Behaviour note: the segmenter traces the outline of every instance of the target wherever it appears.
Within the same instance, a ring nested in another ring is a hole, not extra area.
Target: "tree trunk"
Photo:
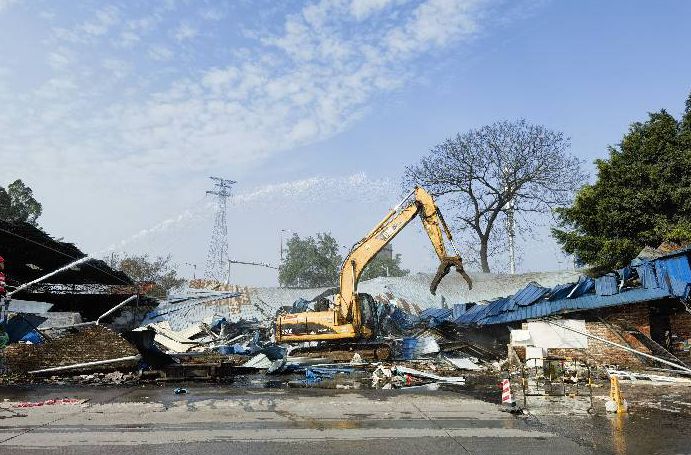
[[[488,238],[480,238],[480,259],[482,272],[489,273],[490,269],[488,261]]]

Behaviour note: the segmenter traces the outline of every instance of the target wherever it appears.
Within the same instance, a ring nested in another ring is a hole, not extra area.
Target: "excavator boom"
[[[286,314],[279,317],[276,323],[276,341],[310,341],[354,338],[371,336],[371,330],[362,322],[362,313],[357,294],[357,284],[362,273],[371,260],[418,214],[441,263],[430,286],[430,292],[434,295],[441,280],[454,266],[472,289],[472,281],[463,268],[462,260],[455,245],[450,231],[430,194],[421,187],[416,187],[398,206],[393,209],[362,239],[355,244],[344,261],[339,278],[339,292],[335,297],[333,310]],[[444,237],[448,239],[456,255],[448,255],[445,244]]]

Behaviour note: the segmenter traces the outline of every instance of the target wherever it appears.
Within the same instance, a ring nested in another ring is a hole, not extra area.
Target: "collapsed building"
[[[359,283],[357,291],[370,295],[378,310],[376,337],[392,346],[385,352],[350,345],[344,352],[330,352],[320,356],[308,355],[305,343],[295,346],[276,344],[273,330],[277,314],[312,311],[320,297],[329,294],[329,289],[251,288],[194,279],[162,300],[146,301],[129,277],[107,266],[103,261],[90,260],[16,294],[3,311],[11,345],[3,351],[5,371],[31,375],[100,369],[137,371],[157,379],[216,378],[251,371],[290,372],[305,371],[316,378],[353,367],[333,366],[342,363],[389,360],[441,362],[428,364],[427,381],[445,368],[471,370],[508,358],[514,365],[538,365],[551,359],[567,359],[594,365],[634,368],[667,366],[653,359],[685,367],[691,341],[691,314],[688,307],[691,290],[691,248],[668,252],[647,249],[630,266],[594,279],[573,271],[516,274],[472,274],[475,287],[468,289],[457,274],[446,278],[433,296],[429,291],[430,274],[417,274],[404,277],[381,277]],[[0,224],[0,250],[7,259],[8,285],[16,287],[86,256],[75,245],[55,240],[34,226]],[[380,382],[396,368],[377,372]],[[408,375],[415,369],[398,365]]]
[[[26,337],[35,339],[34,330],[54,326],[65,326],[95,320],[123,301],[138,295],[134,282],[125,274],[110,267],[103,260],[89,259],[53,275],[48,278],[14,294],[8,304],[2,308],[5,327],[11,343]],[[9,291],[27,283],[31,283],[80,259],[86,258],[86,254],[73,244],[55,239],[40,229],[28,223],[0,221],[0,251],[5,260],[5,272]],[[129,307],[134,308],[139,303],[137,299],[131,299]],[[133,324],[132,320],[122,320],[122,325]]]
[[[474,306],[454,320],[455,324],[490,330],[496,327],[509,327],[510,331],[503,330],[503,338],[509,346],[509,356],[515,355],[522,360],[556,356],[561,356],[602,364],[615,364],[638,368],[648,362],[636,353],[618,348],[615,344],[627,346],[637,351],[667,359],[683,365],[690,360],[691,326],[691,307],[689,300],[691,289],[691,249],[684,249],[665,254],[658,253],[653,257],[638,256],[628,267],[597,278],[582,276],[576,282],[547,287],[532,282],[514,295]]]

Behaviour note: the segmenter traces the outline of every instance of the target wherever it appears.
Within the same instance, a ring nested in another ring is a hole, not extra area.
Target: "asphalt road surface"
[[[530,418],[514,416],[502,411],[499,406],[447,391],[318,390],[264,389],[248,390],[209,386],[191,386],[188,394],[174,395],[172,385],[161,387],[73,387],[0,390],[4,401],[0,406],[0,453],[26,454],[49,451],[53,453],[204,454],[349,454],[476,454],[582,454],[594,452],[591,447],[531,423]],[[16,408],[19,401],[36,401],[63,397],[87,400],[79,404],[46,405],[32,408]]]

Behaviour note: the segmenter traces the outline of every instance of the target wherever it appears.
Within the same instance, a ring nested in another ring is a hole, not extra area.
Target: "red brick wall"
[[[689,340],[691,340],[691,314],[681,306],[674,313],[670,314],[670,322],[672,334],[676,336],[673,348],[676,348],[673,353],[683,361],[688,363],[691,362],[691,350],[688,349]]]
[[[600,312],[600,316],[606,324],[587,315],[586,320],[586,330],[590,334],[618,344],[627,346],[645,353],[651,352],[631,335],[624,333],[623,326],[632,325],[648,336],[650,335],[649,308],[647,303],[632,305],[628,305],[605,310]],[[644,365],[638,356],[603,342],[590,338],[588,338],[588,349],[548,349],[548,355],[570,358],[588,362],[592,364],[600,364],[617,365],[625,367],[640,367]]]
[[[681,339],[687,339],[691,338],[691,314],[685,310],[680,308],[678,311],[670,315],[670,321],[672,333],[677,335]]]

